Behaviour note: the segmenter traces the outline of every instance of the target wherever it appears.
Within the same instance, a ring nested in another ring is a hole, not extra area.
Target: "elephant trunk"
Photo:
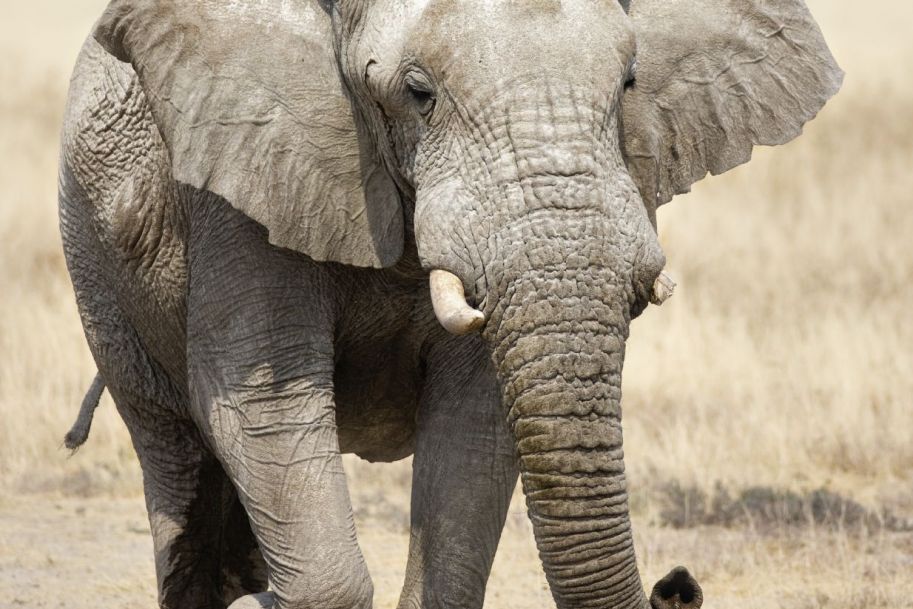
[[[614,276],[610,271],[566,270],[556,273],[530,273],[510,285],[484,334],[492,343],[494,361],[499,375],[520,462],[521,478],[540,556],[558,609],[584,607],[643,609],[648,605],[638,574],[629,519],[623,457],[620,401],[622,367],[629,320],[620,303],[621,293],[613,288]]]
[[[623,159],[602,141],[594,140],[584,107],[530,97],[536,105],[505,108],[510,130],[493,134],[477,157],[492,156],[499,161],[486,170],[493,183],[454,177],[462,168],[436,181],[425,179],[417,192],[416,238],[423,264],[437,270],[431,285],[435,313],[443,326],[457,335],[480,326],[491,353],[517,451],[522,482],[543,567],[558,608],[643,609],[650,607],[638,574],[629,517],[622,445],[621,384],[625,347],[631,317],[651,301],[659,304],[671,295],[674,283],[660,273],[666,261],[633,183],[623,177]],[[665,588],[657,598],[674,602],[695,596]],[[491,147],[506,143],[504,154],[492,153]],[[477,302],[481,317],[469,307]]]

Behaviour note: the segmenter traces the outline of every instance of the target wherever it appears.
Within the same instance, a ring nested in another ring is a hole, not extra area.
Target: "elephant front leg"
[[[359,609],[371,606],[373,591],[365,562],[357,544],[351,506],[338,444],[333,393],[333,315],[321,266],[268,245],[261,229],[226,206],[196,205],[192,212],[191,283],[188,311],[188,374],[193,414],[238,492],[267,565],[271,594],[239,598],[231,607],[272,607],[276,609]]]
[[[414,457],[410,547],[405,585],[399,603],[399,609],[441,607],[482,608],[487,582],[518,474],[515,454],[500,401],[494,373],[480,339],[474,338],[446,338],[430,351],[427,362],[427,377],[419,413],[417,443]]]
[[[214,427],[211,433],[225,467],[236,486],[267,564],[274,598],[261,597],[257,602],[279,609],[359,609],[370,607],[373,591],[367,568],[357,543],[345,477],[337,444],[331,396],[312,387],[307,390],[295,389],[284,395],[268,392],[235,396],[224,403],[213,401]],[[247,606],[251,598],[238,602],[237,607]]]

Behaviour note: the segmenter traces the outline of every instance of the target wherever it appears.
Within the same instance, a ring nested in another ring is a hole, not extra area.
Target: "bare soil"
[[[806,528],[763,534],[740,528],[702,527],[677,530],[655,527],[635,522],[638,552],[645,582],[653,582],[680,561],[694,570],[705,591],[705,608],[778,609],[903,609],[913,607],[913,600],[903,591],[913,585],[913,533],[852,534]],[[156,607],[151,539],[142,498],[55,498],[43,495],[20,495],[0,499],[0,608],[45,608],[92,609],[99,606],[149,608]],[[529,526],[518,496],[511,511],[488,588],[487,609],[513,609],[554,606],[538,561]],[[356,493],[356,516],[360,540],[375,583],[375,608],[390,609],[396,606],[405,568],[408,538],[399,509]]]

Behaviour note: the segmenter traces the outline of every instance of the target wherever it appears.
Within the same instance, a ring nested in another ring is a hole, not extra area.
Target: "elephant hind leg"
[[[266,590],[266,569],[244,511],[231,484],[218,461],[203,444],[193,423],[170,413],[162,406],[111,387],[112,396],[128,428],[143,471],[145,497],[153,539],[160,608],[224,609],[238,597]]]

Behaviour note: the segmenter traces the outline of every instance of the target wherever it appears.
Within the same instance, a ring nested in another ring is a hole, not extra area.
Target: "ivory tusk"
[[[676,284],[665,272],[661,272],[655,281],[653,287],[653,292],[651,296],[651,303],[657,305],[661,305],[673,295]]]
[[[485,321],[484,314],[468,305],[465,299],[464,287],[460,279],[454,274],[444,270],[433,270],[430,274],[430,288],[433,307],[436,316],[441,325],[449,332],[455,335],[464,335],[480,330]]]

